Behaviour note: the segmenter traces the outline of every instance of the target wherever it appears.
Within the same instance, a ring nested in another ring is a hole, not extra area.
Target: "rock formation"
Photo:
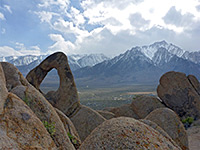
[[[171,142],[157,131],[145,124],[132,118],[124,117],[117,117],[119,118],[114,118],[106,121],[104,122],[94,130],[92,132],[86,139],[83,143],[80,148],[80,150],[100,150],[105,149],[103,150],[120,149],[164,149],[177,150],[181,150],[176,144]]]
[[[77,113],[70,117],[70,118],[78,132],[82,142],[83,141],[84,141],[87,136],[99,125],[106,120],[106,119],[94,110],[90,108],[83,105],[81,105],[80,109]]]
[[[99,125],[106,120],[106,119],[101,116],[100,114],[93,110],[87,107],[80,105],[80,101],[78,95],[77,90],[72,73],[68,64],[67,56],[63,53],[62,52],[58,52],[53,54],[48,57],[42,62],[37,67],[30,71],[26,78],[30,83],[42,93],[40,89],[40,85],[47,74],[50,70],[54,68],[57,69],[60,80],[60,85],[57,91],[52,91],[48,92],[45,96],[47,99],[52,105],[60,110],[71,119],[82,141],[91,133],[91,131]]]
[[[108,111],[113,113],[117,117],[123,116],[125,117],[129,117],[137,119],[142,119],[146,117],[150,112],[157,108],[165,107],[161,102],[161,101],[154,96],[146,96],[142,95],[140,96],[136,96],[138,97],[134,98],[131,104],[127,104],[117,107],[112,107],[104,108],[105,111]]]
[[[114,113],[108,111],[98,110],[96,111],[106,119],[108,120],[116,117]]]
[[[160,79],[160,83],[158,86],[157,91],[158,95],[163,102],[170,108],[176,112],[181,118],[186,117],[193,117],[195,120],[200,118],[200,85],[198,81],[194,76],[190,75],[188,77],[183,73],[171,71],[172,72],[165,73]]]
[[[20,98],[13,94],[7,91],[6,87],[6,83],[4,75],[3,70],[0,63],[0,101],[2,112],[1,110],[0,121],[0,149],[13,149],[17,150],[24,149],[52,149],[56,150],[56,146],[54,142],[51,138],[49,134],[43,125],[43,124],[31,110]]]
[[[189,147],[190,150],[199,150],[200,146],[200,126],[196,126],[189,128],[187,131],[188,135]]]
[[[19,97],[25,102],[27,106],[26,107],[31,109],[40,120],[41,122],[45,122],[50,126],[54,126],[55,128],[55,132],[51,137],[56,145],[58,149],[69,149],[73,150],[74,146],[72,145],[65,129],[62,122],[54,109],[54,108],[45,98],[40,92],[27,82],[27,81],[22,75],[19,71],[14,65],[4,62],[5,63],[1,63],[2,67],[3,68],[6,80],[6,86],[9,92],[16,94]],[[21,112],[18,109],[19,113]],[[53,133],[48,133],[51,134]]]
[[[166,107],[154,96],[148,96],[142,95],[140,96],[136,96],[138,97],[134,98],[131,104],[131,106],[133,110],[139,117],[141,119],[145,118],[149,113],[158,108],[161,108]]]
[[[0,114],[2,114],[4,110],[4,104],[6,99],[8,95],[8,92],[6,86],[4,73],[2,67],[0,63]]]
[[[138,120],[140,121],[147,125],[151,127],[157,131],[172,143],[175,145],[177,145],[173,139],[159,126],[155,123],[149,120],[142,119]]]
[[[155,123],[159,126],[175,141],[182,149],[183,150],[188,150],[188,139],[186,131],[177,114],[171,110],[167,108],[158,108],[150,113],[150,114],[144,119],[149,120]]]
[[[57,70],[60,80],[60,84],[59,87],[57,91],[52,91],[48,92],[45,96],[50,103],[55,107],[62,111],[63,112],[68,116],[69,116],[76,111],[80,104],[78,96],[77,91],[72,73],[68,64],[67,56],[63,53],[59,52],[53,54],[48,57],[35,68],[29,72],[26,78],[33,86],[41,92],[40,87],[40,85],[47,74],[50,71],[54,68]]]
[[[171,72],[167,73],[161,77],[160,84],[157,89],[160,99],[150,96],[141,96],[134,98],[131,104],[127,104],[117,107],[106,108],[102,111],[96,111],[81,104],[78,95],[77,90],[72,73],[69,67],[66,55],[60,52],[56,52],[48,57],[28,74],[26,80],[15,66],[9,63],[0,63],[0,149],[40,149],[71,150],[78,149],[82,150],[121,149],[161,149],[188,150],[188,141],[187,134],[175,111],[182,117],[193,117],[199,120],[200,110],[200,85],[197,79],[191,75],[187,77],[184,73]],[[57,91],[50,91],[45,95],[40,89],[40,85],[49,71],[54,68],[57,69],[60,80],[60,85]],[[166,106],[174,110],[175,112],[165,107]],[[141,120],[134,119],[146,118]]]
[[[134,118],[136,119],[140,119],[138,115],[134,112],[131,106],[131,104],[124,104],[124,105],[117,107],[110,107],[103,109],[106,111],[113,112],[111,113],[115,114],[116,117],[121,117],[121,116]]]
[[[77,150],[81,144],[81,141],[77,131],[70,119],[62,112],[59,110],[55,108],[57,113],[59,116],[61,120],[62,121],[66,131],[67,131],[67,133],[72,143]]]

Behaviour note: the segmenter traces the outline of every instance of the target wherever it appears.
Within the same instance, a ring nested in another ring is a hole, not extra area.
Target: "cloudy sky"
[[[57,51],[62,51],[68,54],[99,53],[103,53],[109,56],[114,56],[127,50],[135,46],[148,45],[156,41],[166,40],[167,42],[172,43],[186,50],[193,51],[200,50],[200,0],[115,0],[0,0],[0,56],[33,54],[37,55],[51,53]]]

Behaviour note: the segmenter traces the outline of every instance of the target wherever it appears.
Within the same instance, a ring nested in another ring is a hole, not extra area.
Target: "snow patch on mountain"
[[[165,49],[170,53],[179,57],[181,57],[185,52],[185,51],[178,47],[170,43],[170,44],[165,41],[159,41],[161,42],[156,42],[148,46],[143,46],[142,45],[141,50],[145,55],[145,56],[149,58],[153,61],[155,62],[155,60],[153,60],[153,59],[155,55],[155,54],[158,55],[158,54],[155,53],[161,48],[164,48]],[[162,52],[162,51],[160,51],[159,54],[163,55],[161,54]],[[164,50],[163,52],[166,53]]]
[[[89,55],[72,55],[68,56],[68,61],[70,66],[72,70],[74,70],[88,66],[93,66],[105,60],[108,60],[109,58],[102,54],[91,54]],[[42,55],[38,56],[32,55],[28,55],[24,56],[16,56],[0,57],[0,61],[4,62],[8,62],[14,64],[16,66],[30,66],[31,68],[31,69],[35,67],[44,60],[47,56],[48,55]]]

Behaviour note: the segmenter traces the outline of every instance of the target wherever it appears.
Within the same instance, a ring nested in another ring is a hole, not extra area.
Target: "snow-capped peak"
[[[163,48],[167,50],[168,52],[179,57],[181,57],[185,52],[185,51],[178,47],[172,44],[170,44],[165,41],[159,41],[161,42],[156,42],[148,46],[143,46],[142,45],[141,50],[145,55],[146,56],[152,60],[155,54],[158,50],[158,49]],[[160,51],[159,53],[161,53]]]

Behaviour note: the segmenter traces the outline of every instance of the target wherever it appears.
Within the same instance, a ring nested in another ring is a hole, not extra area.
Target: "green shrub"
[[[23,100],[29,107],[30,105],[31,100],[28,98],[27,94],[25,94],[25,98]]]
[[[77,144],[77,142],[76,138],[72,135],[70,134],[72,133],[67,132],[69,133],[67,133],[70,140],[73,144]]]
[[[186,117],[188,118],[182,119],[182,123],[184,124],[188,123],[190,125],[194,122],[194,118],[190,117]]]
[[[55,123],[53,122],[54,123],[50,123],[47,121],[43,121],[43,123],[46,129],[49,133],[51,136],[55,134],[56,130],[55,129]]]

